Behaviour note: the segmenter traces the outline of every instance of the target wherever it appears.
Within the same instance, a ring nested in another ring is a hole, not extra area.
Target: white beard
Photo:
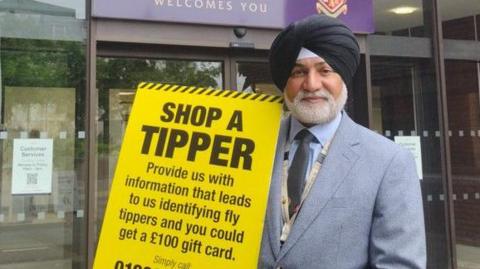
[[[323,124],[331,121],[344,109],[348,95],[347,89],[344,83],[342,90],[336,100],[327,90],[323,89],[313,92],[308,92],[303,90],[299,91],[292,102],[287,98],[285,98],[285,102],[293,117],[302,123],[307,124]],[[328,99],[316,104],[311,104],[301,101],[304,97],[308,97],[310,96],[318,96]]]

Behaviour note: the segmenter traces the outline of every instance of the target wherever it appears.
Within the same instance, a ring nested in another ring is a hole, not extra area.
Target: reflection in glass
[[[480,14],[480,5],[478,0],[465,0],[461,1],[439,0],[440,13],[442,21],[443,38],[447,39],[468,40],[478,40],[476,36],[479,24],[478,17]]]
[[[268,63],[254,62],[242,62],[237,64],[237,89],[241,91],[257,93],[261,93],[273,95],[282,95],[282,94],[273,83],[270,73],[269,67]]]
[[[107,58],[99,57],[97,61],[97,86],[99,91],[98,140],[98,205],[99,211],[97,217],[98,231],[100,229],[108,196],[108,192],[115,168],[123,136],[135,93],[136,86],[143,81],[149,81],[161,83],[213,88],[223,88],[223,75],[222,70],[223,66],[221,62],[194,61],[182,60],[165,60],[122,58]]]
[[[25,0],[21,1],[5,0],[0,2],[0,91],[1,103],[0,128],[1,166],[0,187],[0,268],[86,268],[85,196],[85,101],[85,41],[84,1],[40,1]],[[22,157],[22,149],[13,145],[39,143],[40,148],[51,149],[53,154],[50,158],[38,150],[32,162]],[[51,183],[51,187],[45,187],[41,182]],[[20,184],[23,190],[14,187]],[[13,178],[12,174],[21,175]]]
[[[448,268],[447,246],[445,225],[444,198],[441,170],[440,138],[437,99],[434,70],[429,59],[417,59],[382,57],[373,57],[371,61],[372,79],[372,92],[373,128],[388,138],[394,140],[394,136],[414,136],[419,137],[421,144],[421,160],[423,171],[421,183],[424,207],[427,242],[428,268]]]
[[[463,269],[480,268],[480,151],[480,117],[478,67],[476,62],[446,60],[445,63],[449,125],[451,131],[450,142],[452,174],[454,202],[455,229],[458,267]]]
[[[474,61],[445,60],[445,69],[449,128],[451,134],[449,138],[451,159],[455,234],[456,260],[459,269],[469,269],[480,268],[480,143],[480,122],[479,87],[480,71],[479,63]],[[475,41],[480,40],[480,6],[478,0],[451,1],[445,0],[438,0],[441,13],[443,37],[449,39],[452,49],[458,49],[457,45],[473,45]],[[473,60],[479,56],[475,54],[469,57]]]
[[[375,34],[384,35],[402,36],[421,37],[429,36],[425,34],[425,20],[423,12],[424,9],[422,3],[425,1],[402,1],[380,0],[374,0],[374,4]]]

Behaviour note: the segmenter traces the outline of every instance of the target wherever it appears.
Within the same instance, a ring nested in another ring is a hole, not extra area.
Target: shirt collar
[[[343,112],[341,112],[331,121],[327,123],[323,124],[318,124],[308,128],[310,132],[314,135],[321,144],[323,146],[332,138],[341,122]],[[302,124],[295,118],[292,116],[290,121],[289,144],[292,143],[296,134],[306,127]]]

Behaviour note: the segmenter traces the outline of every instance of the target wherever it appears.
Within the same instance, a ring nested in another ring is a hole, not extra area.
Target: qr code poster
[[[12,173],[12,194],[43,194],[52,192],[52,172],[53,150],[53,139],[14,139]]]

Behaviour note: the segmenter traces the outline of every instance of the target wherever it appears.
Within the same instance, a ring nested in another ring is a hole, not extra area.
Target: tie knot
[[[318,141],[316,137],[307,129],[303,129],[295,136],[295,140],[299,140],[301,144],[302,143],[309,143],[311,142],[318,143]]]

